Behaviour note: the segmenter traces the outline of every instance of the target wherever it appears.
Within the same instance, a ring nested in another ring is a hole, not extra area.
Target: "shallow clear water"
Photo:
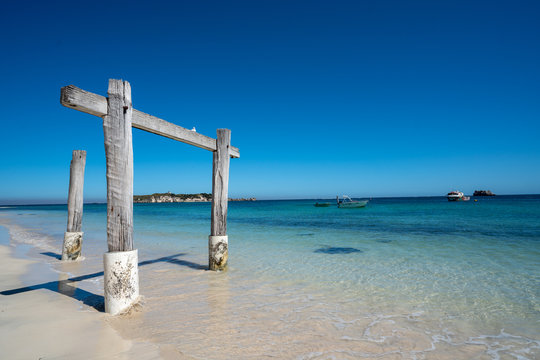
[[[141,333],[157,341],[176,345],[186,354],[199,358],[349,358],[369,357],[418,359],[441,358],[531,359],[540,357],[540,196],[499,196],[466,202],[449,202],[444,198],[404,198],[374,199],[363,209],[316,208],[313,200],[238,202],[229,203],[228,231],[229,239],[229,270],[223,273],[203,271],[207,261],[207,238],[210,226],[210,203],[134,204],[135,241],[141,262],[141,291],[147,298],[143,314],[133,320]],[[19,241],[35,242],[48,251],[59,252],[66,224],[66,206],[19,206],[0,209],[0,219],[10,219],[12,236],[19,230]],[[83,251],[87,259],[84,271],[99,271],[102,252],[106,251],[106,205],[85,205],[83,223],[84,238]],[[98,278],[85,285],[91,293],[100,293],[103,281]]]

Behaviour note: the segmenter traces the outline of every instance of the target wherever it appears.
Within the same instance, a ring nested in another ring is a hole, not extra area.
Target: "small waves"
[[[45,251],[54,252],[58,250],[58,246],[55,246],[55,240],[52,236],[33,230],[28,229],[13,223],[7,221],[3,221],[0,225],[4,226],[8,229],[10,236],[11,240],[15,243],[31,245]]]

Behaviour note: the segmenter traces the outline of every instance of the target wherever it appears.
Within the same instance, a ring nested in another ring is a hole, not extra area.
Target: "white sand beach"
[[[13,246],[0,245],[0,290],[9,292],[0,295],[0,347],[4,359],[187,359],[172,346],[160,346],[147,341],[124,339],[107,321],[107,315],[69,296],[66,296],[60,292],[69,292],[70,285],[58,280],[64,275],[53,272],[48,265],[30,259]],[[30,289],[24,288],[38,284],[49,284],[45,287]],[[51,291],[47,286],[56,286],[63,287],[59,292]],[[122,318],[115,318],[117,327],[122,325]],[[129,323],[129,315],[124,320]]]

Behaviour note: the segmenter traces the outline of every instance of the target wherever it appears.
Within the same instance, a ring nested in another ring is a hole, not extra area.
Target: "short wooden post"
[[[137,301],[139,295],[137,250],[133,250],[133,160],[132,137],[132,111],[131,90],[129,82],[109,79],[107,114],[103,119],[106,160],[107,194],[107,240],[109,252],[104,255],[105,311],[114,315],[126,310]]]
[[[209,239],[209,270],[223,270],[227,267],[228,253],[227,218],[228,202],[228,187],[230,154],[230,147],[231,133],[229,129],[217,129],[216,151],[213,154],[213,170],[212,193],[211,232]]]
[[[86,157],[86,151],[82,150],[73,150],[70,168],[70,177],[68,199],[68,217],[67,228],[64,237],[62,252],[62,260],[76,260],[80,258],[81,254],[83,233],[82,230],[83,201],[84,176]]]

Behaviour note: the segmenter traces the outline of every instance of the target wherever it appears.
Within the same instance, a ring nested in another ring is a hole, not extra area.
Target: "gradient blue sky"
[[[534,1],[269,1],[85,2],[4,2],[0,14],[0,97],[2,101],[0,156],[0,203],[66,201],[72,149],[88,150],[84,201],[103,201],[106,195],[105,162],[101,119],[60,106],[60,87],[71,84],[105,96],[109,77],[130,80],[135,108],[215,138],[215,128],[231,128],[233,145],[241,149],[241,158],[231,160],[230,195],[264,198],[323,198],[345,193],[356,197],[441,195],[456,188],[470,194],[474,189],[490,189],[499,194],[540,193],[540,2]],[[134,129],[135,194],[169,191],[179,193],[211,192],[211,152]]]

